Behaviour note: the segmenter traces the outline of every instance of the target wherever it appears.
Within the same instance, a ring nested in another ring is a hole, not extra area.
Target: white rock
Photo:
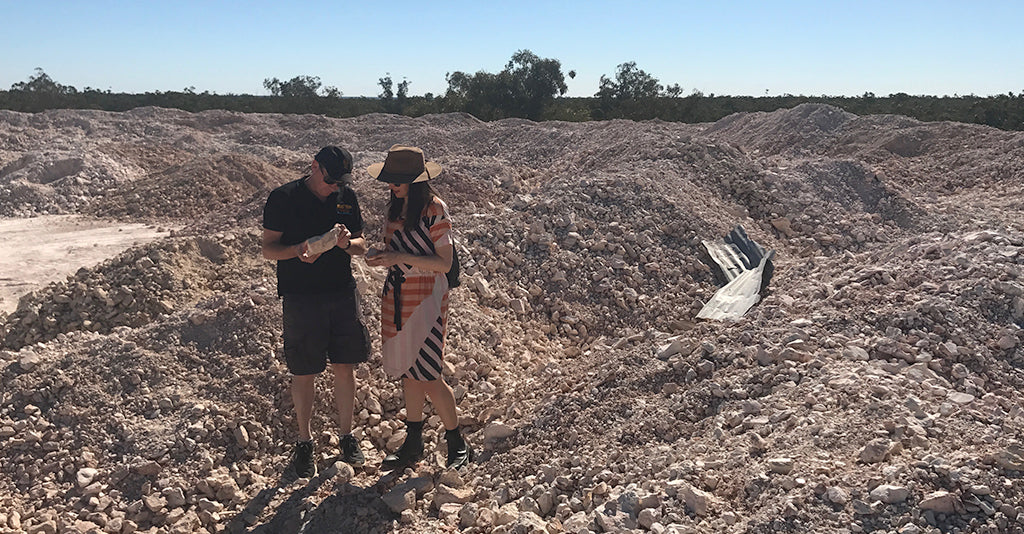
[[[651,530],[653,524],[657,522],[660,515],[657,510],[650,508],[646,508],[641,510],[637,517],[638,524],[646,530]]]
[[[957,496],[946,491],[936,491],[924,497],[918,505],[923,510],[931,510],[935,512],[949,514],[963,510],[964,508],[963,504]]]
[[[967,393],[960,392],[954,391],[950,391],[947,398],[952,402],[959,405],[964,405],[969,404],[975,400],[975,396]]]
[[[850,499],[850,495],[848,491],[839,487],[833,486],[828,488],[825,493],[825,499],[834,504],[845,505]]]
[[[910,491],[905,487],[889,485],[879,485],[870,492],[870,497],[875,500],[888,504],[892,504],[904,502],[910,496]]]
[[[491,442],[505,439],[515,434],[515,429],[500,421],[493,421],[486,426],[483,431],[484,440]]]
[[[876,438],[868,443],[859,453],[859,460],[865,463],[877,463],[886,459],[890,452],[891,446],[891,442],[884,438]]]
[[[23,371],[29,372],[36,368],[43,361],[43,357],[35,352],[31,351],[23,351],[19,358],[19,365]]]
[[[868,352],[862,347],[851,345],[847,345],[843,351],[843,356],[846,358],[857,361],[868,361],[870,358]]]
[[[687,509],[702,517],[707,516],[714,500],[713,494],[695,488],[689,485],[686,485],[680,488],[683,493],[683,498]]]
[[[162,492],[162,494],[166,500],[167,506],[170,508],[177,508],[183,506],[186,502],[185,496],[183,490],[180,488],[173,487],[171,488],[165,488]]]
[[[773,458],[768,460],[768,464],[771,471],[775,473],[786,474],[790,473],[794,467],[794,460],[791,458]]]
[[[474,492],[473,488],[468,487],[458,488],[452,488],[443,484],[436,487],[432,504],[436,509],[445,504],[454,503],[461,505],[470,502]]]
[[[83,488],[90,485],[94,480],[98,474],[98,469],[86,467],[79,470],[76,475],[76,480],[78,487]]]

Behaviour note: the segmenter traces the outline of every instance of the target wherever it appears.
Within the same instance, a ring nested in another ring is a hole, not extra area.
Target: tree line
[[[825,103],[859,115],[898,114],[926,121],[952,121],[981,124],[1008,130],[1024,130],[1024,93],[989,96],[926,96],[898,93],[880,97],[868,92],[860,96],[737,96],[706,94],[695,91],[685,96],[679,84],[665,84],[630,61],[619,65],[612,76],[601,75],[597,92],[591,97],[566,97],[566,77],[575,78],[575,71],[563,72],[560,60],[539,57],[529,50],[516,51],[500,73],[456,71],[446,74],[447,90],[443,95],[410,96],[408,79],[395,83],[389,72],[377,81],[382,91],[375,97],[345,97],[337,87],[324,87],[317,76],[304,75],[285,80],[267,77],[262,85],[271,95],[221,95],[188,87],[181,91],[151,92],[139,94],[117,93],[87,87],[82,90],[58,83],[39,68],[26,81],[13,84],[9,90],[0,91],[0,108],[33,113],[49,109],[90,109],[122,111],[144,106],[175,108],[193,112],[218,109],[250,113],[306,113],[337,117],[349,117],[378,112],[420,116],[433,113],[464,112],[486,121],[517,117],[536,121],[551,120],[580,121],[617,119],[674,121],[691,123],[712,122],[735,112],[772,111],[805,103]]]

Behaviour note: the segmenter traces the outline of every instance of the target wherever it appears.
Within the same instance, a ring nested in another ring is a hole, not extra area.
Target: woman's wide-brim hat
[[[416,147],[394,145],[388,151],[385,161],[368,166],[367,171],[370,175],[380,181],[398,184],[406,184],[422,182],[432,179],[441,174],[442,170],[441,166],[437,163],[426,161],[422,150]]]

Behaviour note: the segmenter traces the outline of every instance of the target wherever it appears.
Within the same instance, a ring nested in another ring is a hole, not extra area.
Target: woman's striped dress
[[[383,290],[381,322],[383,346],[382,352],[385,371],[393,377],[407,377],[419,380],[433,380],[441,377],[447,320],[448,286],[446,273],[422,270],[403,263],[390,268]],[[412,231],[403,230],[404,219],[397,221],[385,221],[385,243],[388,249],[418,255],[433,255],[437,247],[452,244],[451,227],[447,206],[441,199],[434,197],[421,216],[418,227]]]

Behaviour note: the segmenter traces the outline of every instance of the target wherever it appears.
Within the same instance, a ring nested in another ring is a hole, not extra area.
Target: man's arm
[[[301,248],[306,242],[294,245],[283,245],[280,240],[284,232],[275,231],[264,228],[263,232],[261,249],[264,257],[271,260],[286,260],[300,256]]]
[[[361,234],[356,236],[351,236],[346,239],[343,235],[339,237],[337,246],[352,256],[362,255],[366,253],[367,246],[365,238]]]

